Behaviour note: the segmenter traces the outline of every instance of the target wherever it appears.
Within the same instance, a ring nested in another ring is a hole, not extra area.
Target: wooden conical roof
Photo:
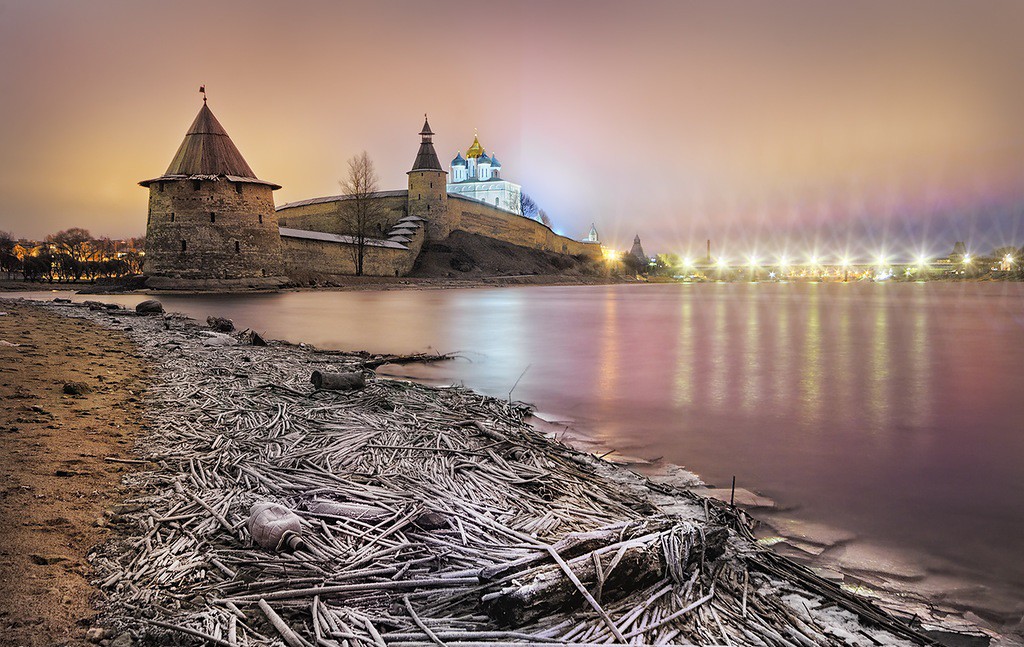
[[[201,177],[215,177],[222,176],[233,181],[252,182],[266,184],[279,188],[276,184],[259,180],[204,100],[203,105],[186,134],[164,175],[158,178],[140,183],[144,186],[157,180]]]
[[[169,175],[230,175],[256,178],[254,173],[205,102],[204,103],[165,173]]]

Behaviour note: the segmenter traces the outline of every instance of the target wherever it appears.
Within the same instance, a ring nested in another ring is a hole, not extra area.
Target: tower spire
[[[433,132],[430,127],[426,113],[423,127],[419,134],[421,135],[421,143],[411,171],[424,170],[443,171],[437,156],[432,141]]]

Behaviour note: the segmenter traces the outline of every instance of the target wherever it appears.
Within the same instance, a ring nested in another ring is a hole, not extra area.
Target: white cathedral
[[[447,185],[447,192],[460,195],[492,205],[509,212],[522,215],[520,198],[521,194],[521,186],[503,179],[501,175],[501,164],[495,155],[488,155],[480,143],[476,135],[464,158],[459,152],[450,164],[450,181]]]

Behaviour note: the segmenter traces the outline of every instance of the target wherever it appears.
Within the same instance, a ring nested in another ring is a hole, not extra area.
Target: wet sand
[[[95,622],[100,593],[89,583],[93,572],[88,559],[89,551],[109,536],[123,495],[121,476],[134,465],[110,460],[133,460],[132,447],[139,430],[142,411],[140,395],[146,381],[146,369],[132,344],[122,332],[104,329],[86,321],[64,317],[38,308],[0,299],[0,340],[17,346],[0,344],[0,475],[0,523],[3,527],[0,548],[0,624],[3,630],[3,645],[87,645],[86,634]],[[65,394],[64,384],[74,382],[86,386],[81,395]]]

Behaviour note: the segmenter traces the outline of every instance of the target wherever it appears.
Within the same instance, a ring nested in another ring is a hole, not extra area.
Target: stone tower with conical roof
[[[272,192],[281,186],[258,179],[203,99],[204,103],[163,176],[139,182],[150,191],[144,267],[148,287],[156,288],[206,288],[274,287],[285,283],[281,242]]]
[[[450,234],[453,224],[448,210],[447,191],[447,173],[442,169],[432,142],[433,134],[425,114],[425,120],[421,132],[421,143],[412,168],[408,173],[408,190],[407,215],[421,218],[427,222],[427,236],[435,241],[445,238]]]
[[[640,260],[644,261],[646,264],[649,260],[644,251],[638,233],[634,239],[633,244],[630,250],[629,254]]]

